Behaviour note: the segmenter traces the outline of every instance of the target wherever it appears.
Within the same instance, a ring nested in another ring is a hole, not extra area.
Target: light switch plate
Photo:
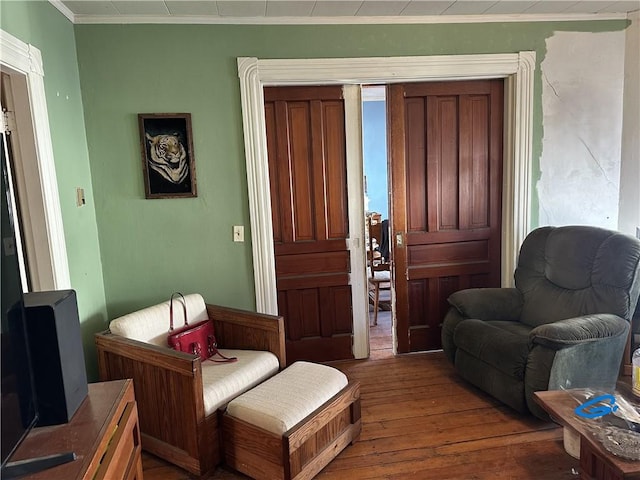
[[[234,226],[233,229],[233,241],[236,242],[244,242],[244,226]]]
[[[77,186],[76,191],[76,203],[78,207],[84,206],[85,204],[85,198],[84,189]]]

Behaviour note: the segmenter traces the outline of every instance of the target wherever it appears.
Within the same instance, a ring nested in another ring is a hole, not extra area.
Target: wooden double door
[[[298,359],[322,361],[352,358],[353,324],[350,272],[349,232],[345,124],[345,111],[341,85],[317,87],[287,87],[265,88],[265,112],[270,181],[278,310],[285,319],[287,358],[289,364]]]
[[[447,299],[451,293],[466,288],[500,286],[503,116],[503,80],[488,80],[390,85],[388,94],[389,145],[392,198],[391,212],[393,235],[395,241],[394,259],[396,306],[397,351],[401,353],[441,348],[441,324],[449,307]]]
[[[440,348],[440,325],[446,312],[448,295],[461,288],[499,285],[502,164],[502,80],[397,84],[388,87],[387,108],[389,171],[391,194],[391,240],[393,244],[393,276],[396,303],[395,308],[398,353]],[[265,111],[279,314],[285,318],[288,363],[301,359],[320,361],[352,358],[353,329],[352,300],[353,277],[361,272],[350,272],[350,236],[358,237],[361,232],[349,232],[348,202],[363,202],[362,198],[351,198],[347,189],[345,106],[341,86],[265,87]]]

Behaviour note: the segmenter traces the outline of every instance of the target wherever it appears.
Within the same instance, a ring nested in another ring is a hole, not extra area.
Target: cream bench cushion
[[[220,352],[227,357],[237,357],[239,361],[231,363],[216,363],[209,361],[202,362],[203,396],[206,416],[228,403],[232,399],[277,373],[279,369],[278,359],[272,352],[245,350],[229,350],[221,349]],[[111,321],[109,326],[111,333],[135,340],[168,348],[167,339],[169,323],[170,300],[117,318]],[[189,325],[208,318],[205,301],[200,294],[185,295]],[[181,298],[174,298],[173,312],[174,316],[174,328],[179,328],[184,325],[184,315]]]
[[[206,415],[225,405],[231,400],[276,374],[279,369],[279,363],[277,357],[270,352],[245,350],[225,349],[218,350],[226,357],[238,357],[237,362],[229,363],[215,363],[211,361],[202,362],[203,393],[205,410]]]
[[[109,326],[111,333],[132,339],[160,346],[168,347],[167,340],[170,318],[170,300],[165,302],[139,310],[112,320]],[[207,314],[206,305],[202,296],[198,294],[185,295],[188,319],[186,323],[193,324],[208,318]],[[184,324],[184,313],[180,297],[174,299],[174,328],[181,328]]]
[[[329,366],[302,361],[298,361],[268,380],[231,401],[227,407],[227,415],[234,417],[278,435],[282,435],[347,386],[348,382],[346,375],[338,370]]]

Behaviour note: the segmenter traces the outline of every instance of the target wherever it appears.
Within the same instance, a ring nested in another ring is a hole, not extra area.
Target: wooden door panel
[[[297,342],[286,340],[287,361],[290,365],[289,357],[304,360],[315,362],[324,362],[345,359],[343,352],[351,350],[352,342],[352,334],[347,334],[343,335],[334,335],[330,338],[320,337],[308,337]]]
[[[432,235],[430,232],[412,232],[410,236],[407,237],[406,245],[409,247],[413,245],[422,245],[436,243],[457,242],[461,242],[486,239],[489,234],[487,228],[479,228],[465,231],[457,230],[439,230],[437,236]]]
[[[413,280],[408,282],[409,298],[409,310],[410,314],[409,319],[409,324],[411,327],[424,326],[424,321],[420,316],[421,312],[425,311],[429,303],[429,283],[427,279],[420,279],[418,280]]]
[[[458,98],[454,96],[435,97],[427,103],[425,98],[421,98],[426,104],[427,118],[426,138],[427,140],[426,153],[421,156],[410,157],[410,161],[417,163],[421,162],[425,163],[425,155],[428,170],[425,187],[428,191],[428,228],[422,228],[415,232],[426,231],[431,232],[451,230],[457,230],[459,226],[459,204],[460,194],[458,157],[459,151],[458,111],[459,105]],[[442,137],[441,132],[448,132],[447,136]]]
[[[346,335],[351,335],[353,326],[352,325],[353,321],[352,318],[351,309],[346,309],[342,307],[345,305],[351,305],[351,301],[352,295],[350,286],[341,285],[332,288],[320,289],[321,293],[326,295],[322,304],[328,309],[327,313],[333,321],[333,326],[332,331],[339,334]],[[327,330],[326,335],[330,334]]]
[[[349,257],[348,252],[344,251],[332,252],[328,252],[296,254],[297,255],[279,255],[276,267],[276,276],[279,278],[285,278],[289,276],[312,276],[315,274],[322,274],[346,272],[349,268]]]
[[[265,103],[266,107],[272,106],[275,113],[273,118],[266,118],[274,123],[266,123],[267,138],[273,136],[275,140],[272,151],[268,151],[268,161],[270,165],[270,183],[272,195],[272,217],[279,216],[280,236],[274,238],[274,242],[291,243],[294,238],[294,219],[295,215],[294,204],[292,200],[294,193],[290,179],[290,170],[289,161],[290,153],[287,132],[288,128],[276,129],[277,125],[288,125],[288,116],[287,105],[281,101],[273,104]]]
[[[331,86],[309,86],[287,87],[265,87],[264,92],[265,102],[275,102],[279,101],[288,102],[293,102],[300,101],[307,102],[316,100],[319,101],[333,101],[342,99],[342,85],[333,85]]]
[[[327,274],[315,276],[308,276],[285,278],[277,278],[276,283],[277,289],[285,291],[312,288],[338,286],[342,286],[349,281],[349,275],[344,273],[339,273],[337,274]],[[350,302],[344,306],[347,311],[351,311],[351,304]]]
[[[457,290],[471,287],[500,286],[500,268],[502,153],[502,80],[412,84],[389,87],[389,99],[394,104],[389,106],[391,173],[394,192],[391,215],[393,235],[403,235],[403,246],[398,249],[395,264],[398,346],[398,352],[440,348],[440,325],[448,308],[447,297]]]
[[[454,292],[460,289],[460,276],[442,276],[435,278],[418,280],[409,282],[410,300],[410,309],[411,315],[409,321],[411,327],[411,345],[418,350],[431,350],[441,348],[440,338],[441,334],[441,321],[437,319],[444,317],[448,308],[447,297]],[[423,313],[430,309],[432,313],[428,318],[426,322]]]
[[[490,223],[488,179],[489,167],[489,96],[469,96],[460,98],[460,131],[466,133],[460,140],[460,176],[461,204],[469,207],[461,212],[461,221],[460,228],[464,230],[475,228],[488,227]]]
[[[290,202],[293,207],[291,220],[292,228],[290,232],[291,236],[286,239],[291,242],[316,240],[315,211],[314,195],[315,189],[312,181],[318,176],[313,170],[311,136],[310,107],[308,103],[287,104],[287,123],[289,127],[289,131],[287,135],[289,156],[285,157],[287,162],[286,179],[291,189],[289,197],[282,200]]]
[[[345,304],[351,305],[351,294],[350,287],[342,285],[340,286],[302,289],[298,288],[281,291],[279,295],[279,313],[285,317],[287,355],[291,354],[296,359],[302,358],[313,361],[326,361],[343,359],[345,349],[350,349],[352,341],[352,321],[350,310],[344,308]]]
[[[341,87],[265,87],[265,112],[274,234],[274,248],[279,312],[285,319],[288,363],[301,359],[323,361],[353,358],[351,346],[353,329],[349,272],[348,227],[344,106]]]
[[[310,253],[319,252],[317,253],[328,252],[333,252],[344,251],[345,245],[344,239],[339,239],[337,240],[320,240],[309,242],[286,243],[282,242],[277,243],[274,247],[276,255],[290,255]]]
[[[271,214],[274,244],[277,245],[283,243],[283,231],[282,220],[285,218],[291,218],[291,212],[285,212],[280,215],[280,208],[287,208],[281,197],[281,189],[278,182],[278,163],[282,162],[277,158],[277,154],[280,150],[277,144],[276,129],[268,126],[276,126],[276,106],[274,102],[270,103],[265,103],[265,122],[267,126],[266,131],[267,153],[269,159],[268,164],[270,183],[270,197],[272,205],[277,205],[277,209],[272,207],[272,216]]]
[[[408,247],[409,270],[416,266],[439,266],[445,264],[450,265],[474,263],[487,262],[489,247],[487,239],[474,241],[439,243],[426,244],[413,247]]]
[[[490,265],[486,262],[481,263],[472,263],[453,265],[447,264],[443,265],[420,267],[412,267],[407,276],[407,280],[411,281],[412,280],[430,278],[448,276],[454,276],[477,275],[479,274],[486,275]],[[427,311],[425,314],[428,315],[431,313]]]
[[[435,97],[443,97],[465,95],[484,95],[490,92],[492,86],[490,82],[495,82],[495,80],[471,80],[469,81],[453,81],[431,82],[414,83],[404,84],[402,87],[406,98],[434,96]],[[498,79],[497,81],[502,83],[502,80]]]
[[[406,130],[407,163],[406,167],[407,177],[407,194],[408,202],[414,207],[407,214],[408,220],[407,231],[425,231],[428,225],[427,210],[427,195],[426,182],[427,169],[424,161],[410,161],[414,159],[423,158],[426,147],[426,139],[423,133],[426,122],[423,99],[406,99],[406,122],[414,127]]]
[[[287,339],[291,341],[298,341],[305,337],[319,337],[321,332],[320,323],[320,302],[318,288],[299,289],[287,291],[285,299],[286,303],[285,311],[279,314],[286,315],[288,321],[285,326],[287,334]]]
[[[348,237],[348,212],[347,197],[344,193],[347,184],[344,113],[344,106],[342,101],[338,102],[323,102],[324,111],[322,117],[324,121],[322,128],[325,133],[323,149],[326,158],[333,161],[323,161],[324,170],[323,174],[327,180],[324,191],[319,192],[323,197],[318,199],[318,203],[326,202],[326,216],[318,216],[327,219],[327,231],[326,238],[331,239],[343,239]]]

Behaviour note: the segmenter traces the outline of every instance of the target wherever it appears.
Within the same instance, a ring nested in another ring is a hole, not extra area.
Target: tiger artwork
[[[173,184],[180,184],[187,178],[189,171],[186,152],[184,147],[178,138],[177,134],[165,134],[157,135],[152,137],[147,132],[146,137],[149,141],[150,157],[148,164],[152,169],[160,174],[165,179]]]

